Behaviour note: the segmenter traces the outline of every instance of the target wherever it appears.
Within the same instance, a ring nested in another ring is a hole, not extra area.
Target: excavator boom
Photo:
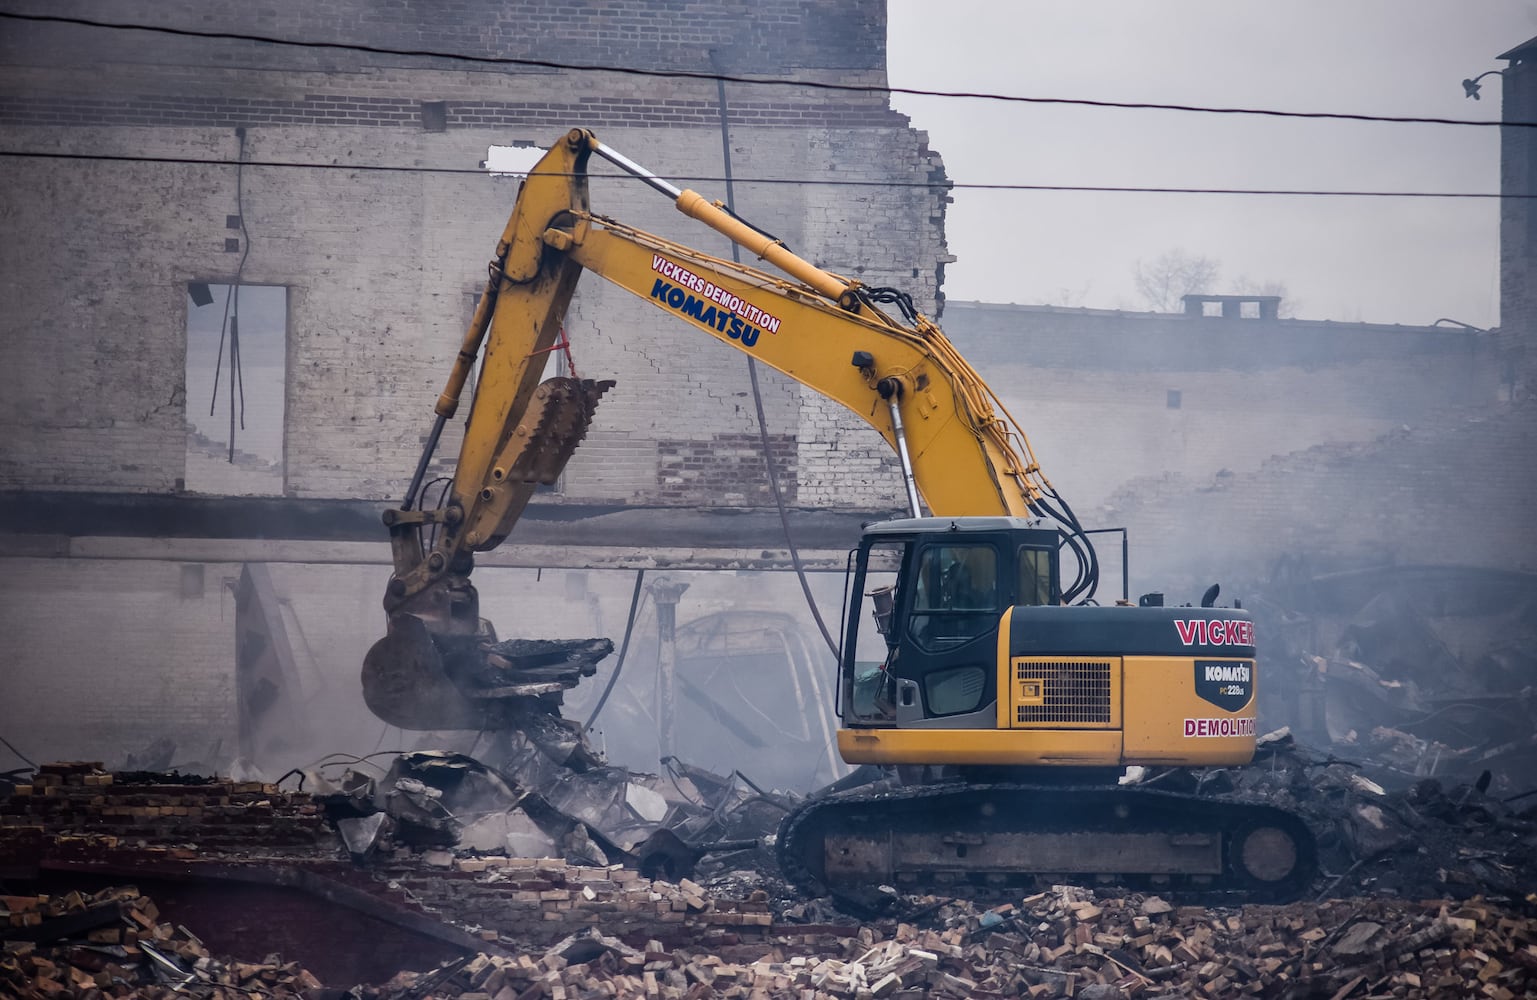
[[[1026,441],[987,386],[939,329],[902,297],[820,269],[696,192],[677,189],[604,145],[589,131],[576,128],[554,145],[525,178],[488,270],[488,279],[435,410],[434,426],[401,506],[387,512],[395,568],[384,600],[389,630],[365,660],[364,687],[371,710],[394,724],[416,729],[482,727],[492,706],[479,692],[507,686],[490,682],[471,693],[443,678],[481,671],[473,662],[456,670],[442,660],[446,644],[474,660],[473,648],[495,643],[495,633],[479,618],[478,594],[470,581],[474,552],[495,549],[511,531],[538,485],[554,483],[584,435],[609,381],[541,378],[581,274],[589,270],[662,310],[826,395],[870,423],[901,454],[914,515],[921,501],[936,515],[978,513],[1056,516],[1081,552],[1093,551],[1037,466]],[[788,276],[779,276],[706,254],[590,212],[586,172],[593,154],[602,157],[670,198],[679,211],[719,232]],[[450,489],[437,507],[426,509],[421,494],[425,473],[446,422],[455,416],[477,359],[482,368]],[[896,298],[909,322],[899,323],[877,306],[876,295]]]

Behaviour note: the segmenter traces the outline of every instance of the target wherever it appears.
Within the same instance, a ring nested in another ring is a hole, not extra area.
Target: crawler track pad
[[[958,892],[1032,883],[1039,879],[1099,881],[1271,902],[1288,901],[1306,890],[1316,871],[1313,835],[1296,816],[1266,804],[1119,788],[1003,785],[951,785],[868,793],[858,790],[808,802],[785,819],[778,838],[779,861],[787,876],[806,890],[840,892],[885,883],[902,890]]]

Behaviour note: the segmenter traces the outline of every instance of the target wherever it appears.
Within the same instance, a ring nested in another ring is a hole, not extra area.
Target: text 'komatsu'
[[[668,280],[658,279],[654,284],[650,297],[683,315],[741,342],[746,346],[753,346],[763,331],[776,335],[782,322],[779,318],[660,255],[653,255],[652,269]]]

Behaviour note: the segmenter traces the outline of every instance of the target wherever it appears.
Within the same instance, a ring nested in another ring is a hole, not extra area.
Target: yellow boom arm
[[[497,474],[514,466],[521,446],[517,434],[581,270],[588,269],[696,328],[835,400],[870,423],[895,449],[901,446],[887,399],[895,393],[916,487],[934,515],[1039,513],[1036,504],[1050,488],[998,399],[934,324],[919,315],[910,327],[899,324],[862,297],[859,283],[816,267],[693,191],[675,191],[601,145],[589,131],[573,130],[547,153],[525,180],[492,266],[492,277],[437,411],[451,414],[485,329],[485,358],[478,396],[457,467],[452,498],[464,508],[462,543],[476,550],[503,536],[528,495]],[[796,280],[789,280],[701,252],[589,212],[586,165],[593,152],[610,157],[672,195],[679,210],[715,230]]]
[[[384,513],[392,538],[394,570],[384,602],[391,633],[372,650],[364,670],[380,697],[375,712],[389,719],[388,706],[418,705],[430,678],[442,678],[431,637],[485,637],[470,576],[473,552],[497,547],[515,524],[538,484],[554,482],[583,436],[602,393],[614,383],[541,378],[582,270],[590,270],[675,317],[829,397],[870,423],[899,452],[913,515],[919,515],[919,492],[934,515],[1060,515],[1051,489],[1001,403],[941,331],[899,295],[822,270],[696,192],[677,189],[599,142],[591,132],[576,128],[560,139],[532,169],[522,185],[489,269],[489,278],[435,411],[436,422],[401,507]],[[713,229],[789,277],[782,277],[712,256],[590,212],[586,166],[595,153],[668,196],[680,211]],[[422,509],[418,493],[445,422],[454,416],[477,357],[483,363],[449,496],[434,509]],[[470,718],[441,683],[446,702],[437,716],[424,710],[418,718]],[[904,305],[905,326],[877,307],[876,298]]]

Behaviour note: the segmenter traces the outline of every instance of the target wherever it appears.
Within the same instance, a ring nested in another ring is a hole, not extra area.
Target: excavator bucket
[[[487,706],[465,695],[453,683],[445,670],[444,657],[423,620],[412,614],[398,613],[390,616],[387,635],[373,645],[365,656],[362,672],[362,684],[366,704],[374,715],[391,725],[413,731],[483,729],[488,719]]]
[[[389,632],[366,654],[362,676],[366,704],[377,717],[407,731],[527,729],[531,718],[548,714],[550,702],[546,699],[595,674],[597,663],[614,651],[609,639],[535,640],[515,639],[498,642],[488,629],[474,636],[434,636],[421,618],[400,612],[391,617]]]

